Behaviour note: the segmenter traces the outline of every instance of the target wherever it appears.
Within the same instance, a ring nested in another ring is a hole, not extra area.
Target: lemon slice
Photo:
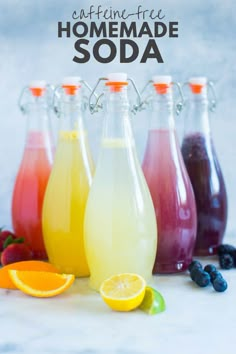
[[[74,275],[70,274],[60,274],[48,272],[34,271],[9,270],[9,275],[12,281],[17,288],[23,292],[29,295],[37,297],[50,297],[55,296],[60,294],[66,290],[71,286],[75,279]]]
[[[158,291],[151,287],[146,287],[145,294],[144,298],[139,308],[144,311],[151,315],[159,313],[165,311],[166,305],[165,306],[165,301],[163,297]]]
[[[103,282],[100,288],[100,293],[105,303],[114,310],[119,311],[130,311],[136,308],[140,305],[143,300],[145,293],[146,282],[142,277],[136,274],[127,273],[123,273],[111,277]]]

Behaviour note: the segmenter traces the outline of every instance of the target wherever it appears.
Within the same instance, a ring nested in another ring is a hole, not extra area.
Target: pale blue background
[[[228,232],[233,233],[235,229],[236,195],[235,185],[236,181],[235,167],[236,163],[235,140],[236,136],[235,107],[236,87],[235,83],[236,75],[235,55],[236,51],[235,31],[236,25],[236,4],[234,0],[185,0],[137,1],[133,0],[125,1],[95,1],[91,3],[123,9],[134,10],[140,3],[146,8],[162,9],[168,21],[179,21],[179,39],[160,39],[159,44],[165,63],[161,65],[152,60],[147,64],[133,64],[121,65],[117,61],[107,65],[91,62],[81,65],[71,62],[75,52],[73,48],[74,39],[57,39],[57,24],[58,20],[69,21],[73,10],[88,6],[91,2],[75,0],[0,0],[0,124],[1,130],[0,169],[0,225],[11,226],[10,208],[12,188],[23,149],[25,129],[25,121],[17,107],[17,101],[21,88],[33,79],[45,79],[52,83],[59,83],[62,77],[70,75],[82,75],[92,86],[98,77],[114,71],[126,71],[135,79],[140,87],[154,74],[172,74],[175,80],[184,81],[191,75],[205,75],[216,82],[216,87],[219,98],[219,103],[217,111],[212,117],[212,128],[216,146],[226,181],[229,199],[229,215]],[[146,137],[147,115],[143,113],[135,118],[134,125],[138,152],[141,160]],[[99,116],[98,117],[88,121],[92,149],[96,160],[101,120]],[[178,126],[180,126],[183,118],[178,118]]]

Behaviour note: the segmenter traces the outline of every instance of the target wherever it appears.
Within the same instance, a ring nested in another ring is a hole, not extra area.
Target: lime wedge
[[[166,307],[165,302],[163,297],[158,291],[151,287],[146,287],[145,291],[145,295],[143,300],[139,308],[140,309],[151,315],[153,315],[164,311]]]

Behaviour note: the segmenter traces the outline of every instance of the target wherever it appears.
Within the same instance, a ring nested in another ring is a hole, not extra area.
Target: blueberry
[[[190,275],[190,276],[193,281],[195,281],[195,277],[199,275],[197,274],[201,274],[203,270],[199,268],[195,267],[191,270]]]
[[[236,250],[236,248],[234,246],[227,244],[223,244],[219,246],[218,249],[218,255],[221,256],[223,254],[230,254]]]
[[[202,267],[201,263],[199,261],[195,260],[193,261],[192,261],[188,267],[188,270],[191,272],[193,268],[197,268],[201,269]]]
[[[234,267],[234,258],[229,254],[222,254],[219,258],[219,263],[221,268],[224,269],[230,269]]]
[[[210,273],[217,270],[215,266],[213,264],[209,264],[204,267],[204,271],[210,274],[212,274]]]
[[[236,267],[236,248],[231,254],[232,258],[233,256],[234,262],[234,267]]]
[[[227,288],[227,283],[223,278],[219,278],[217,277],[213,282],[213,289],[214,287],[215,291],[220,292],[224,292]]]
[[[223,278],[220,272],[216,270],[214,272],[213,270],[210,274],[210,278],[212,283],[216,278]]]
[[[210,275],[206,272],[202,271],[201,273],[199,272],[195,277],[195,281],[197,285],[201,287],[205,287],[209,285],[210,281]]]

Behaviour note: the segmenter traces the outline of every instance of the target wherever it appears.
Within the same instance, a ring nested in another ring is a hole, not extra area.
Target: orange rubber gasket
[[[38,97],[42,96],[45,90],[45,88],[34,87],[30,87],[30,90],[33,96]]]
[[[127,86],[128,84],[128,82],[117,82],[109,81],[104,84],[107,86],[109,86],[111,91],[114,92],[120,92],[123,86]]]
[[[62,89],[63,88],[65,89],[65,93],[69,95],[75,95],[78,89],[78,88],[82,87],[79,85],[62,85]]]
[[[203,84],[192,84],[190,83],[189,85],[191,89],[192,93],[196,94],[200,94],[201,93],[204,86]]]
[[[158,94],[165,94],[167,93],[169,88],[170,88],[171,84],[161,83],[154,83],[153,85],[155,89]]]

